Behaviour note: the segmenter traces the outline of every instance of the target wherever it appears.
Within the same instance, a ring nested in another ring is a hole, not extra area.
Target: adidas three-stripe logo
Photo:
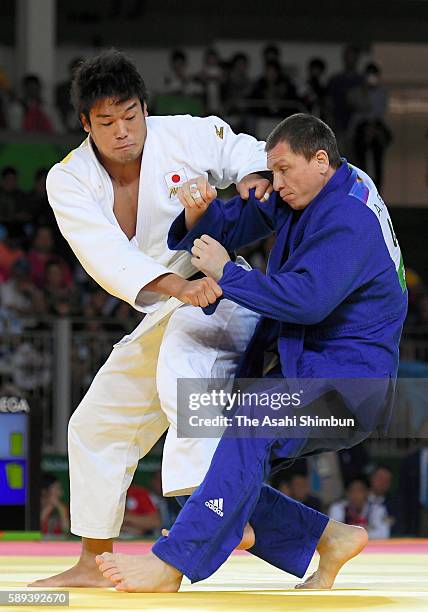
[[[224,513],[223,512],[223,498],[218,498],[220,499],[213,499],[206,501],[205,502],[205,506],[212,510],[213,511],[220,516],[223,517]]]

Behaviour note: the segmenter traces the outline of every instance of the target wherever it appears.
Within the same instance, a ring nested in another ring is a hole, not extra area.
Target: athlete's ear
[[[328,153],[324,150],[318,150],[315,155],[316,162],[318,166],[319,170],[321,174],[327,174],[329,167],[329,160]]]
[[[91,129],[90,124],[86,117],[82,112],[80,115],[80,117],[81,123],[84,129],[89,134]]]

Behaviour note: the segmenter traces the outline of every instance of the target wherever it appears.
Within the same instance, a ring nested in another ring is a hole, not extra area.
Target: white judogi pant
[[[126,495],[139,459],[149,451],[168,427],[162,466],[163,489],[165,496],[188,494],[200,484],[206,473],[219,440],[211,438],[199,439],[177,438],[177,378],[229,378],[233,376],[239,359],[252,335],[259,316],[228,300],[222,299],[214,315],[206,316],[200,308],[183,305],[172,297],[161,309],[145,318],[133,334],[116,345],[106,362],[96,375],[89,390],[72,416],[69,425],[69,454],[71,501],[71,532],[84,538],[107,539],[119,536],[124,514]]]

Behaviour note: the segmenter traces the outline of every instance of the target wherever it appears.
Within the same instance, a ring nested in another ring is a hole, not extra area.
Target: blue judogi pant
[[[246,522],[254,528],[256,544],[248,551],[282,570],[299,577],[303,576],[311,560],[319,540],[328,522],[328,517],[286,496],[264,484],[264,480],[269,473],[272,459],[289,460],[319,452],[351,447],[367,437],[383,414],[383,398],[388,395],[389,379],[375,381],[366,379],[365,384],[351,385],[352,397],[359,399],[359,417],[366,422],[366,427],[358,427],[347,436],[329,438],[330,429],[293,427],[293,437],[282,437],[284,430],[272,428],[266,438],[259,427],[251,428],[242,434],[240,427],[225,432],[219,443],[208,471],[202,483],[185,504],[168,536],[158,539],[152,550],[161,559],[177,568],[193,582],[207,578],[221,566],[241,540]],[[306,410],[313,414],[321,414],[322,408],[328,408],[328,413],[349,416],[346,399],[343,395],[322,394],[326,389],[324,382],[314,380],[312,387],[305,387],[308,392]],[[237,408],[237,413],[251,418],[260,413],[260,408],[244,404]],[[270,392],[284,390],[284,381],[273,380],[272,384],[266,380]],[[293,414],[293,407],[287,406],[277,415],[282,417]],[[245,391],[262,390],[257,383]],[[338,386],[345,392],[349,386],[337,381]]]
[[[249,552],[285,571],[299,577],[303,576],[311,560],[319,540],[328,522],[328,517],[284,495],[262,482],[268,472],[272,447],[280,443],[282,456],[297,457],[307,441],[300,439],[283,440],[253,437],[231,437],[223,436],[213,457],[210,468],[203,482],[185,504],[168,536],[159,538],[152,550],[161,559],[177,568],[193,582],[207,578],[221,566],[241,540],[245,526],[248,521],[255,531],[256,543]],[[206,504],[211,500],[222,500],[222,517]]]

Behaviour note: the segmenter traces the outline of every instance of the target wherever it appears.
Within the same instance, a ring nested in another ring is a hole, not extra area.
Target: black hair
[[[379,75],[381,72],[379,65],[373,62],[371,62],[367,64],[364,71],[366,74],[370,73]]]
[[[60,260],[56,259],[53,258],[48,260],[45,265],[45,271],[53,267],[58,267],[62,270],[61,264]]]
[[[74,72],[71,88],[72,101],[79,118],[83,115],[89,123],[89,113],[96,102],[105,98],[114,99],[118,104],[135,97],[139,99],[143,108],[147,98],[147,91],[144,81],[132,60],[124,53],[114,49],[111,49],[81,63]]]
[[[51,473],[47,472],[42,474],[41,485],[41,489],[43,490],[47,489],[55,483],[59,481],[59,479],[54,475]]]
[[[265,68],[271,68],[275,69],[278,73],[279,74],[281,74],[282,70],[281,65],[277,60],[269,60],[265,62]]]
[[[238,62],[241,61],[249,62],[248,55],[242,52],[238,52],[232,57],[231,64],[234,65]]]
[[[41,80],[39,76],[33,73],[28,73],[22,77],[22,83],[25,85],[32,84],[36,84],[41,87]]]
[[[393,474],[393,472],[391,468],[388,465],[384,464],[377,464],[370,473],[370,476],[373,476],[377,471],[382,470],[388,471],[391,474]]]
[[[361,483],[368,489],[370,486],[368,480],[366,476],[362,474],[363,475],[356,476],[352,478],[347,482],[345,487],[347,492],[351,486],[355,483],[357,482]]]
[[[34,180],[37,180],[43,177],[46,177],[49,171],[47,168],[42,168],[44,167],[37,169],[34,175]]]
[[[309,61],[308,65],[310,69],[314,69],[318,68],[323,73],[326,69],[326,63],[323,59],[318,57],[314,57]]]
[[[6,166],[2,169],[1,173],[1,177],[4,178],[9,175],[12,175],[17,176],[18,173],[16,168],[12,166]]]
[[[343,53],[344,55],[350,52],[354,54],[354,55],[358,57],[360,55],[361,51],[360,47],[358,45],[354,44],[348,44],[343,47]]]
[[[204,53],[204,57],[205,59],[209,57],[210,55],[214,55],[215,56],[219,59],[219,54],[215,48],[213,47],[209,47],[205,49]]]
[[[263,56],[265,57],[269,55],[275,55],[278,59],[280,55],[280,51],[279,48],[276,44],[270,43],[268,43],[263,49]]]
[[[186,56],[185,52],[180,49],[176,49],[172,51],[170,58],[172,62],[174,62],[178,60],[185,62],[187,62],[187,56]]]
[[[298,113],[290,116],[277,125],[267,138],[265,148],[268,152],[280,142],[287,142],[294,154],[302,154],[309,161],[312,159],[318,150],[325,150],[328,154],[330,165],[334,168],[338,168],[342,163],[338,149],[336,138],[330,127],[319,118],[309,114],[302,113]]]

